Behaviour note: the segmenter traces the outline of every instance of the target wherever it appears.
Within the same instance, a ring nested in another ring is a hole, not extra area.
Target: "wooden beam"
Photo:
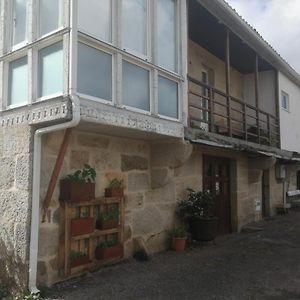
[[[230,32],[228,28],[226,28],[225,56],[225,68],[226,84],[227,104],[227,113],[228,119],[227,119],[229,134],[229,136],[232,136],[231,117],[231,108],[230,89]]]
[[[46,215],[50,204],[57,181],[63,162],[68,145],[71,132],[71,128],[67,128],[65,132],[63,140],[59,151],[53,171],[51,177],[46,195],[43,204],[43,208],[44,212],[43,215],[42,222],[45,222]]]
[[[255,72],[254,76],[255,94],[256,112],[257,122],[257,130],[258,142],[260,145],[260,125],[259,110],[260,106],[259,99],[259,94],[258,77],[259,69],[258,60],[258,56],[256,52],[255,55]]]

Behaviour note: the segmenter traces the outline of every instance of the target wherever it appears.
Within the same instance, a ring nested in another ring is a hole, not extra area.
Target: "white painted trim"
[[[108,100],[101,98],[100,98],[93,96],[82,93],[77,92],[77,94],[80,98],[92,101],[97,102],[108,105],[112,105],[113,106],[114,104],[112,100]]]

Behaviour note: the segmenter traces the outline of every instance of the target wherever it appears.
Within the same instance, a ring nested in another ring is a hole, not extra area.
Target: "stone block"
[[[4,158],[0,159],[0,168],[1,172],[0,181],[0,189],[9,189],[14,186],[15,167],[15,163],[14,158],[6,157],[8,158]]]
[[[16,188],[20,190],[27,190],[31,189],[32,181],[32,156],[30,155],[23,155],[17,157],[16,166]]]
[[[49,261],[49,264],[52,269],[52,270],[57,271],[58,269],[58,258],[56,257],[52,259]]]
[[[104,151],[98,150],[100,151],[95,152],[92,154],[91,163],[96,169],[97,170],[120,170],[120,156],[119,154],[114,152]]]
[[[155,189],[160,188],[168,184],[171,179],[168,168],[165,168],[161,169],[152,169],[151,172],[151,185],[152,189]]]
[[[182,166],[190,157],[193,151],[193,147],[190,143],[183,141],[177,141],[179,142],[174,142],[156,143],[151,146],[151,163],[153,167],[172,167],[174,168]]]
[[[159,210],[153,205],[147,205],[143,210],[139,210],[132,212],[133,214],[133,222],[132,227],[134,237],[135,236],[153,234],[161,231],[163,226],[163,218]]]
[[[186,192],[187,188],[191,188],[195,190],[201,190],[202,188],[202,177],[200,174],[197,176],[183,177],[182,179],[176,182],[176,199],[182,200],[183,199],[186,197]]]
[[[144,203],[144,197],[142,193],[130,193],[125,196],[125,209],[128,210],[134,209],[138,209],[142,207],[143,207]]]
[[[145,195],[146,201],[146,203],[157,203],[174,202],[176,201],[175,190],[175,184],[172,182],[170,182],[170,183],[161,188],[160,188],[153,190],[148,191]]]
[[[101,149],[107,149],[109,145],[110,141],[108,137],[101,136],[92,134],[94,135],[83,133],[79,133],[77,137],[78,144],[82,146],[89,147],[91,147]]]
[[[165,250],[171,246],[168,243],[168,239],[167,232],[165,231],[163,231],[152,235],[147,239],[146,244],[149,252],[154,253],[160,252]]]
[[[120,153],[127,154],[131,154],[129,155],[135,154],[145,156],[149,156],[150,154],[150,149],[149,144],[145,143],[142,143],[137,141],[120,138],[113,138],[111,142],[110,149],[113,151]]]
[[[88,164],[89,162],[89,152],[87,151],[71,151],[70,164],[70,168],[73,170],[82,169],[84,166],[84,164]]]
[[[131,226],[128,225],[124,227],[124,236],[123,234],[124,241],[127,241],[131,239],[132,237],[132,230]]]
[[[175,177],[180,176],[189,176],[199,174],[201,171],[201,163],[199,162],[200,160],[200,156],[198,153],[194,153],[183,165],[179,167],[174,169],[174,175]]]
[[[149,188],[149,178],[148,174],[144,173],[130,173],[128,176],[128,191],[131,192],[148,190]]]
[[[43,225],[40,229],[39,236],[40,243],[39,241],[39,248],[38,255],[39,253],[39,258],[48,258],[52,256],[57,255],[58,248],[59,236],[58,226],[56,226],[52,225],[52,226],[43,227]]]
[[[262,177],[263,171],[258,169],[249,169],[248,176],[248,183],[251,184],[258,183],[258,182],[260,183],[262,179]]]
[[[130,155],[121,155],[121,169],[124,173],[125,172],[133,170],[147,170],[148,168],[148,160],[145,158],[140,156]]]

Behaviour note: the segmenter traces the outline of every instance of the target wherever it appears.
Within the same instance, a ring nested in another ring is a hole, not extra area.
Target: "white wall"
[[[279,96],[281,132],[281,148],[287,150],[300,152],[300,86],[298,86],[289,80],[286,76],[279,72]],[[281,91],[286,92],[289,96],[289,112],[281,108]]]

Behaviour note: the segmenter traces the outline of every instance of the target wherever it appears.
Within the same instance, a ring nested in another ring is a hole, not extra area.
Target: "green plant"
[[[185,220],[196,217],[210,218],[214,215],[215,201],[215,196],[211,192],[206,190],[202,191],[196,191],[192,189],[188,188],[187,191],[187,198],[179,202],[177,208],[176,213],[177,211],[178,216]]]
[[[96,172],[94,168],[87,164],[85,164],[83,169],[82,170],[78,170],[73,173],[66,176],[65,179],[70,181],[79,182],[83,184],[86,183],[94,183],[96,178]]]
[[[187,231],[185,227],[175,227],[171,229],[168,232],[169,237],[172,238],[186,238],[187,236]]]
[[[79,258],[83,256],[86,256],[86,254],[82,252],[78,251],[73,251],[75,250],[71,251],[70,256],[70,260],[73,261],[74,261]]]
[[[97,245],[97,247],[102,248],[106,248],[114,246],[118,244],[118,243],[117,239],[108,239],[110,240],[106,240],[101,242]]]
[[[12,300],[43,300],[45,299],[41,297],[40,293],[32,293],[25,295],[21,296],[17,296],[11,299]]]
[[[119,180],[116,178],[112,180],[111,180],[109,184],[109,188],[113,189],[122,188],[123,182],[123,180]]]
[[[105,211],[100,213],[99,218],[104,221],[111,220],[113,220],[118,219],[119,215],[119,211],[117,207],[112,207],[110,208]]]
[[[3,299],[9,295],[9,290],[7,286],[1,283],[0,284],[0,299]]]

